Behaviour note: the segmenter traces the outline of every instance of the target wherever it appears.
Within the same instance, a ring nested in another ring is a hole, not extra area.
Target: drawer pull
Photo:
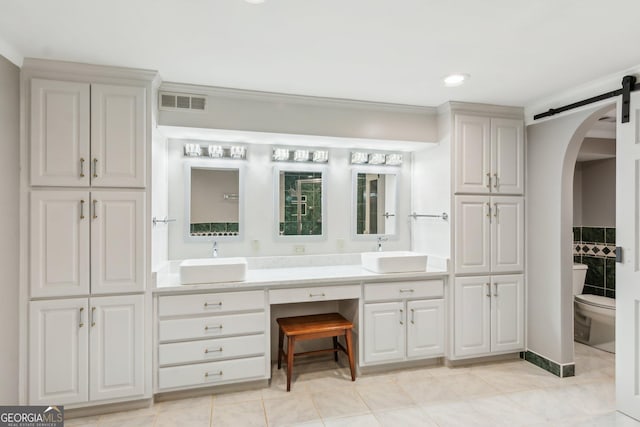
[[[411,293],[416,291],[413,289],[400,289],[399,292],[402,293]]]
[[[411,324],[415,324],[415,310],[413,309],[411,309]]]
[[[220,378],[223,374],[223,371],[218,371],[213,373],[205,372],[204,376],[207,378],[211,376],[220,376]]]
[[[218,308],[222,307],[222,301],[215,303],[211,303],[205,302],[204,304],[204,308],[212,307],[216,308],[216,307]]]
[[[217,329],[221,330],[223,329],[223,325],[219,325],[215,326],[206,326],[204,327],[205,331],[208,331],[210,329]]]
[[[326,296],[325,293],[315,294],[309,293],[309,296],[310,298],[315,297],[324,297]]]
[[[204,352],[206,354],[210,353],[223,352],[223,348],[221,347],[217,349],[205,349]]]

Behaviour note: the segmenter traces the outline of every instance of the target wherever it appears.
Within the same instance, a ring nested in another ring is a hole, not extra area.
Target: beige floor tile
[[[357,389],[361,397],[372,412],[385,411],[398,408],[414,406],[416,404],[411,397],[396,383],[388,383],[386,384],[377,384],[370,387],[358,387]]]
[[[416,404],[423,405],[439,403],[446,401],[460,400],[460,396],[456,392],[456,388],[451,381],[451,377],[442,377],[424,379],[420,381],[407,382],[398,384],[405,392]]]
[[[157,418],[156,427],[164,427],[183,426],[181,425],[192,427],[209,427],[211,423],[211,406],[200,404],[199,406],[189,407],[184,407],[177,409],[162,411],[158,413]]]
[[[98,425],[99,420],[100,416],[93,416],[89,417],[86,417],[69,419],[65,419],[64,425],[68,427],[93,427]]]
[[[324,421],[324,425],[327,427],[377,427],[381,426],[381,425],[374,416],[373,414],[365,414],[367,415],[351,416],[353,417],[336,418]]]
[[[459,375],[446,378],[449,383],[449,386],[453,388],[456,394],[463,399],[481,396],[489,396],[499,394],[500,390],[487,382],[480,377],[470,373],[466,375]]]
[[[428,406],[422,408],[429,418],[440,427],[467,427],[471,426],[484,427],[493,427],[494,423],[493,417],[489,419],[484,418],[469,402],[463,401],[461,402],[451,402]]]
[[[437,427],[437,424],[421,409],[417,407],[407,408],[382,412],[376,412],[374,415],[382,427],[396,427],[400,426],[405,427]]]
[[[322,419],[360,415],[370,413],[369,409],[360,396],[355,390],[341,389],[340,390],[326,391],[316,393],[312,393],[313,401]]]
[[[261,400],[262,398],[262,389],[258,389],[256,390],[250,390],[237,392],[217,394],[213,396],[213,402],[214,406],[216,405],[231,404],[250,401]]]
[[[124,419],[128,419],[140,417],[150,415],[156,415],[157,409],[155,405],[145,408],[127,411],[115,412],[106,414],[99,416],[99,422],[104,423],[116,420]]]
[[[468,403],[479,415],[480,419],[490,421],[496,427],[528,426],[530,425],[544,422],[545,418],[538,414],[527,409],[525,406],[517,405],[505,395],[469,400]]]
[[[112,419],[104,421],[101,420],[98,425],[101,427],[153,427],[156,422],[156,415],[145,415],[139,416],[128,417],[117,419]]]
[[[577,418],[585,415],[582,407],[574,404],[569,398],[566,392],[560,389],[545,388],[508,394],[507,398],[513,401],[521,407],[525,407],[532,412],[542,416],[547,421],[555,421],[565,419]]]
[[[205,396],[190,398],[171,400],[160,402],[154,404],[154,410],[159,413],[167,411],[173,411],[183,409],[197,408],[204,407],[211,407],[212,401],[212,396],[210,395]]]
[[[253,400],[239,403],[230,403],[219,406],[214,404],[212,419],[212,427],[233,427],[237,426],[256,427],[267,426],[266,416],[262,400]]]
[[[283,426],[297,424],[314,421],[320,421],[320,416],[309,394],[305,395],[300,394],[288,397],[264,400],[264,405],[267,417],[269,427],[278,426]]]

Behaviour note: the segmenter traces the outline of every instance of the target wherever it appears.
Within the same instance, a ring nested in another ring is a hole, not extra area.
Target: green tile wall
[[[588,266],[583,293],[610,297],[615,299],[615,243],[616,229],[608,227],[573,227],[573,244],[574,262],[584,264]]]

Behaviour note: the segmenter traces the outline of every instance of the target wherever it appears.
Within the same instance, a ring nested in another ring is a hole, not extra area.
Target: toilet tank
[[[588,266],[583,264],[573,263],[573,291],[574,295],[578,295],[582,294],[586,276]]]

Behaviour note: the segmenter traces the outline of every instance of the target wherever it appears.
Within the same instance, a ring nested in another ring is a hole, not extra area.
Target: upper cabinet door
[[[146,118],[146,89],[139,87],[117,86],[94,84],[91,88],[91,182],[93,186],[106,187],[126,187],[143,188],[146,184],[145,162],[146,140],[145,128]]]
[[[90,85],[85,83],[76,83],[48,80],[32,79],[31,84],[30,161],[31,185],[64,186],[89,186],[90,134]]]
[[[87,295],[89,291],[89,191],[32,191],[30,199],[30,281],[31,297],[55,297],[79,295]]]
[[[490,197],[482,196],[456,196],[455,217],[455,274],[476,273],[489,273],[491,265],[490,256],[491,247],[491,210]]]
[[[145,203],[143,192],[127,191],[109,192],[91,192],[91,294],[97,294],[144,291],[145,285],[145,243],[146,235],[144,227]]]
[[[73,404],[88,401],[88,315],[87,299],[72,299],[39,301],[29,302],[29,405]]]
[[[455,193],[489,193],[491,189],[491,141],[490,136],[491,122],[490,118],[460,115],[455,115]]]
[[[492,192],[506,194],[523,194],[524,188],[524,155],[523,124],[522,120],[504,119],[491,119],[492,182]]]
[[[502,196],[491,198],[492,204],[491,253],[491,271],[496,273],[515,272],[520,272],[524,270],[524,197]]]

